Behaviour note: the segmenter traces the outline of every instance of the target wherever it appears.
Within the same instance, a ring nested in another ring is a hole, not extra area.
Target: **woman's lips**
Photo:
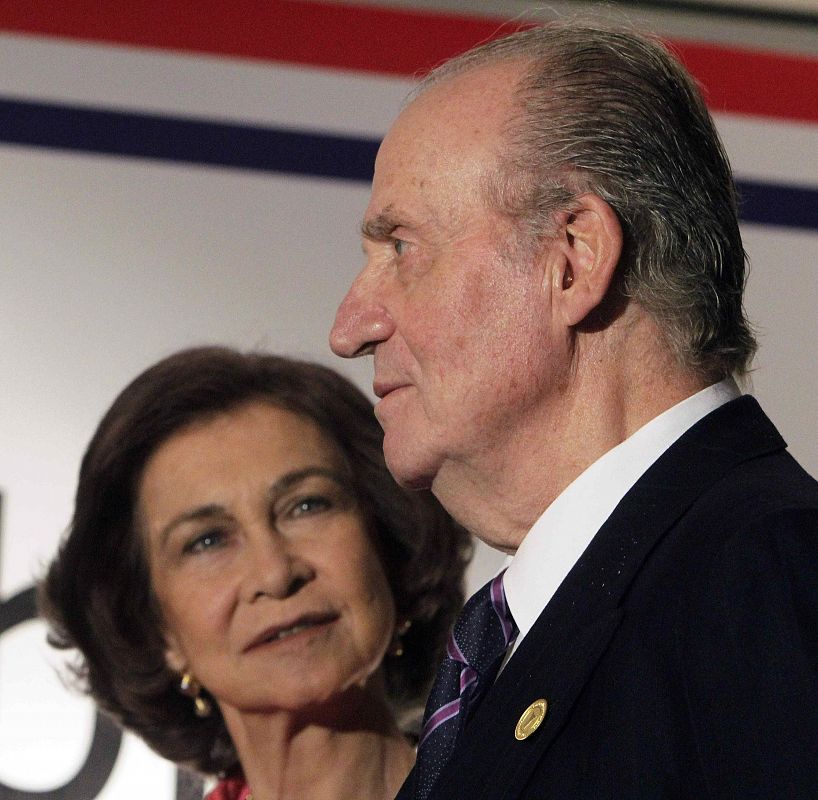
[[[308,630],[335,622],[339,615],[334,612],[328,612],[304,615],[290,622],[270,627],[257,636],[243,649],[245,653],[258,647],[275,642],[281,641]]]

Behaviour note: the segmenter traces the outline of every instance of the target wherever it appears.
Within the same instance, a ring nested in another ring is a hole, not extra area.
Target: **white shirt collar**
[[[579,475],[550,505],[533,526],[508,564],[504,584],[508,605],[520,632],[514,645],[516,649],[600,528],[629,490],[647,470],[681,435],[710,412],[741,394],[732,378],[728,378],[693,395],[654,418],[623,442],[606,453]]]

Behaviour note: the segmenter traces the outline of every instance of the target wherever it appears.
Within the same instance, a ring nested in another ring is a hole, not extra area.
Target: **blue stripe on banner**
[[[256,170],[345,179],[370,182],[379,141],[306,132],[144,114],[36,103],[0,98],[0,141],[33,146]]]
[[[370,182],[379,140],[173,117],[39,103],[0,98],[0,141],[14,144],[254,170]],[[741,219],[745,222],[794,228],[818,230],[818,189],[796,187],[763,182],[738,180]]]
[[[742,221],[767,225],[818,230],[818,190],[804,187],[787,186],[754,181],[737,180],[736,184],[739,196],[739,210]]]

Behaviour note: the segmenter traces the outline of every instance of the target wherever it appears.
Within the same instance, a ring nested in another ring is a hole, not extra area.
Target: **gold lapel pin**
[[[515,738],[520,741],[525,740],[539,728],[543,721],[547,712],[548,704],[544,698],[540,698],[531,703],[526,709],[520,717],[515,728]]]

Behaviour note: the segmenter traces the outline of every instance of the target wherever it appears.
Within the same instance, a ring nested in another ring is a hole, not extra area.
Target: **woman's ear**
[[[555,307],[564,324],[570,327],[578,325],[601,303],[612,283],[623,249],[623,235],[621,226],[613,209],[598,195],[587,193],[578,197],[573,211],[560,215],[556,234],[551,243],[551,264],[552,296]]]
[[[174,634],[166,632],[165,637],[166,642],[165,657],[166,664],[170,670],[180,675],[186,672],[188,667],[188,661],[183,652]]]

